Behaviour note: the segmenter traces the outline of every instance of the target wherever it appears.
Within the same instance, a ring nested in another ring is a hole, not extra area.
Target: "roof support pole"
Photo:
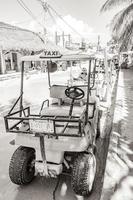
[[[90,93],[90,83],[91,71],[91,67],[92,61],[90,58],[89,62],[89,66],[88,77],[88,83],[87,96],[86,108],[85,117],[85,124],[89,123],[88,122],[88,118],[89,106],[89,102],[90,98],[89,100],[90,95],[89,97]]]
[[[73,85],[73,81],[72,70],[72,60],[70,63],[70,85],[72,86]]]
[[[17,56],[17,72],[20,72],[21,71],[20,60],[20,53],[16,52]]]
[[[23,108],[23,91],[24,77],[24,61],[22,61],[21,75],[21,84],[20,93],[21,97],[20,102],[20,110],[24,109]],[[20,118],[22,115],[22,110],[20,113]]]
[[[11,64],[11,70],[14,70],[13,61],[13,57],[12,52],[10,52],[10,56]]]
[[[5,59],[3,54],[3,50],[4,49],[0,48],[0,59],[1,61],[0,66],[0,70],[2,74],[5,74],[6,70]]]
[[[49,89],[51,87],[50,76],[50,70],[52,66],[52,62],[50,61],[48,62],[47,60],[47,65],[48,75],[48,79]]]

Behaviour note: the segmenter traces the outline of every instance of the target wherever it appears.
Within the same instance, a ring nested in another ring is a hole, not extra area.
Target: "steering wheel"
[[[83,90],[81,88],[74,86],[70,87],[68,87],[65,91],[65,95],[69,98],[75,100],[79,100],[83,98],[85,94]]]

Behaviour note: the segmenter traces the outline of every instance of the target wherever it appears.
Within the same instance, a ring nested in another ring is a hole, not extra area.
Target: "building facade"
[[[20,71],[20,58],[25,55],[28,55],[35,54],[43,50],[45,47],[43,39],[37,34],[31,31],[14,26],[1,22],[0,23],[0,74],[2,74]]]

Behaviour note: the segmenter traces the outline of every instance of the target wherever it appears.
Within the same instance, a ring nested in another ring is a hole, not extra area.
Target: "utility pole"
[[[46,37],[47,31],[45,26],[46,22],[46,16],[48,9],[48,5],[47,0],[37,0],[40,2],[44,12],[44,18],[43,16],[44,26],[44,31],[43,29],[44,33],[44,40],[46,44]]]
[[[55,42],[57,46],[58,44],[58,43],[61,39],[62,45],[64,48],[65,46],[65,42],[69,43],[68,44],[69,47],[71,43],[71,35],[69,34],[65,34],[63,30],[62,34],[57,34],[59,33],[55,32]],[[66,40],[66,38],[67,38],[67,39]]]
[[[98,35],[98,40],[97,47],[97,51],[101,50],[100,49],[100,35]]]
[[[65,39],[64,30],[62,33],[62,37],[63,47],[65,46]]]
[[[57,46],[58,42],[58,39],[57,30],[55,33],[55,43]]]
[[[70,47],[71,41],[71,35],[69,33],[68,37],[68,41]]]

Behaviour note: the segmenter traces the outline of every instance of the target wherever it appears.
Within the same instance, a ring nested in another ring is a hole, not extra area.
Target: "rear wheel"
[[[87,154],[80,154],[75,160],[73,166],[72,173],[72,177],[71,181],[72,187],[74,191],[77,195],[85,196],[89,195],[92,190],[93,185],[95,176],[96,174],[96,161],[95,157],[93,153],[89,153]]]
[[[35,150],[32,148],[31,148],[20,146],[20,147],[16,149],[16,150],[12,156],[9,167],[9,175],[12,182],[16,184],[21,185],[27,184],[31,182],[33,180],[35,172]]]

